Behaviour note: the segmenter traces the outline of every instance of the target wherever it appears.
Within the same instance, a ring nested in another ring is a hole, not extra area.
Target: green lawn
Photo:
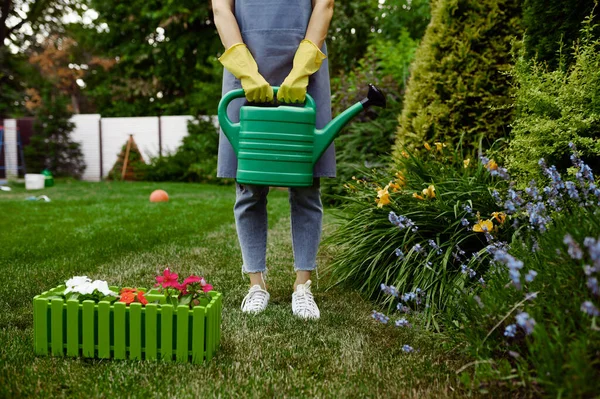
[[[0,300],[0,397],[148,397],[376,397],[457,397],[465,395],[454,372],[468,361],[457,357],[440,338],[419,328],[401,329],[376,323],[371,317],[372,304],[353,292],[337,288],[327,290],[327,277],[322,275],[314,291],[323,316],[317,321],[303,321],[292,316],[290,301],[294,276],[289,225],[289,208],[286,191],[272,191],[269,197],[269,234],[268,256],[271,302],[265,313],[255,316],[243,314],[238,308],[248,286],[240,271],[241,259],[232,211],[234,196],[234,187],[171,183],[88,183],[59,181],[57,186],[34,194],[47,194],[53,201],[49,203],[23,201],[31,193],[16,185],[11,192],[0,192],[0,268],[2,275]],[[115,361],[46,357],[36,357],[33,352],[32,299],[34,295],[62,283],[72,275],[85,275],[117,285],[148,286],[166,265],[183,275],[202,274],[224,295],[222,346],[211,362],[204,365],[135,361]],[[164,188],[171,196],[170,203],[154,204],[148,202],[149,192],[157,188]],[[402,344],[409,344],[420,351],[410,354],[402,353]],[[319,261],[322,267],[328,260],[328,253],[322,248]],[[332,228],[330,214],[326,211],[326,232]]]

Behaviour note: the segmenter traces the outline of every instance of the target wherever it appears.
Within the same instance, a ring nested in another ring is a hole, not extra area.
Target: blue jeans
[[[236,183],[236,201],[234,207],[234,213],[237,231],[243,259],[242,271],[247,273],[266,272],[266,253],[268,225],[267,220],[267,196],[269,192],[269,187]],[[315,178],[312,187],[289,187],[289,199],[291,211],[291,230],[295,271],[302,270],[311,271],[316,268],[316,258],[321,236],[323,208],[320,196],[320,178]]]

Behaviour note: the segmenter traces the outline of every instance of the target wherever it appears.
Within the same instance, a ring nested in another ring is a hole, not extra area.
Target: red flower
[[[163,288],[172,287],[179,289],[181,289],[179,284],[177,280],[178,280],[178,274],[174,273],[171,273],[167,267],[164,271],[162,276],[158,276],[156,277],[157,285],[161,285]]]
[[[138,291],[137,294],[137,298],[140,303],[145,306],[147,303],[148,305],[148,300],[145,298],[144,293],[143,291]]]
[[[126,304],[131,304],[135,299],[135,295],[133,292],[127,291],[128,292],[124,292],[121,294],[119,302],[122,302]]]

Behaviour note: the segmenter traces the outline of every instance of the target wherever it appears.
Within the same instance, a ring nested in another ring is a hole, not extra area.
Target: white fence
[[[73,141],[80,142],[86,168],[82,178],[87,181],[98,181],[107,176],[117,159],[122,147],[126,142],[131,133],[146,162],[152,157],[162,154],[175,151],[187,134],[187,122],[193,118],[189,116],[135,117],[111,118],[103,118],[98,114],[80,114],[72,116],[71,121],[76,125],[71,137]],[[5,155],[6,177],[17,176],[17,161],[16,120],[7,118],[4,122],[5,130]]]

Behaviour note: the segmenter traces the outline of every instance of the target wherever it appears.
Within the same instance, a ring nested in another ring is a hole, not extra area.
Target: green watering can
[[[371,105],[385,107],[386,101],[382,92],[373,85],[369,85],[369,90],[366,98],[347,109],[335,118],[322,129],[315,129],[316,107],[314,99],[307,93],[304,107],[281,105],[274,107],[266,107],[245,105],[240,108],[240,123],[232,123],[227,114],[227,107],[232,100],[246,96],[242,88],[228,92],[219,103],[218,117],[221,128],[231,144],[237,156],[238,164],[236,179],[238,183],[287,187],[305,187],[313,185],[313,170],[315,164],[345,125],[357,114]],[[278,92],[278,87],[273,87],[274,93]]]

